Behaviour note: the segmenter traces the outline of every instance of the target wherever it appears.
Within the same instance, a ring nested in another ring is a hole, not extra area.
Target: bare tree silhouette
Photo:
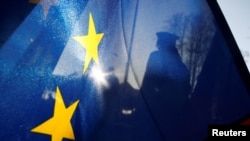
[[[167,27],[168,31],[177,34],[180,38],[177,44],[177,48],[182,60],[190,71],[190,84],[193,90],[195,87],[197,82],[197,78],[200,72],[201,72],[202,66],[206,57],[207,52],[209,48],[210,44],[215,32],[215,28],[213,22],[211,13],[207,10],[205,10],[199,14],[195,15],[186,15],[183,13],[179,13],[174,15],[171,19],[167,21]]]

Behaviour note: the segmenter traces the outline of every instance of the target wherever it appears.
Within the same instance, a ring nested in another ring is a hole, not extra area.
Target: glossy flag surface
[[[64,140],[89,141],[172,141],[201,141],[207,138],[208,124],[230,124],[250,114],[250,97],[234,60],[206,2],[202,0],[160,0],[156,1],[150,0],[13,0],[11,1],[1,1],[0,27],[0,138],[4,141],[60,141]]]

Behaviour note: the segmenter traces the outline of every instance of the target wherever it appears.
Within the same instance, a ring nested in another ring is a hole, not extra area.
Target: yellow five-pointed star
[[[79,100],[75,102],[70,106],[67,108],[66,108],[60,91],[58,87],[56,89],[56,95],[54,111],[53,117],[49,119],[43,123],[39,125],[31,130],[33,132],[40,133],[44,134],[51,135],[51,141],[62,141],[63,138],[65,138],[73,140],[75,139],[73,129],[70,121],[73,114],[79,102]]]
[[[96,31],[93,19],[91,14],[90,12],[89,19],[89,24],[88,31],[88,35],[82,36],[74,36],[73,38],[77,41],[85,48],[86,52],[85,58],[85,62],[83,70],[83,74],[86,71],[89,65],[91,60],[95,61],[95,63],[99,64],[98,49],[99,44],[104,34],[105,33],[101,33],[97,34]]]
[[[47,17],[49,10],[51,6],[58,6],[58,1],[56,0],[29,0],[30,3],[36,3],[34,4],[40,3],[42,7],[44,16],[45,16],[45,19]]]

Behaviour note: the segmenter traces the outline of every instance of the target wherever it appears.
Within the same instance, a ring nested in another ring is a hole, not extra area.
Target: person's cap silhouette
[[[157,47],[160,49],[164,49],[162,48],[167,49],[169,49],[173,47],[175,47],[176,41],[177,40],[180,38],[174,34],[167,32],[157,32],[156,34],[158,38],[157,43]]]

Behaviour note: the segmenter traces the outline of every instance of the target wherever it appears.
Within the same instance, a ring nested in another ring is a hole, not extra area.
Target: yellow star
[[[29,0],[30,3],[36,3],[34,4],[40,3],[42,7],[44,16],[45,16],[45,19],[47,17],[49,10],[51,6],[58,6],[58,1],[56,0]]]
[[[79,102],[79,100],[75,102],[70,106],[67,108],[65,107],[63,99],[61,95],[61,93],[58,87],[56,89],[56,95],[54,111],[53,117],[49,119],[43,123],[32,129],[31,132],[33,132],[45,134],[53,136],[51,141],[62,141],[63,138],[65,138],[73,140],[75,139],[73,129],[70,121],[73,114]]]
[[[78,42],[85,48],[86,52],[85,58],[85,62],[83,70],[83,74],[86,71],[89,65],[91,60],[95,61],[95,63],[99,64],[98,49],[99,44],[104,34],[105,33],[101,33],[97,34],[96,31],[93,19],[91,14],[90,12],[89,19],[89,24],[88,31],[88,35],[82,36],[74,36],[73,38]]]

